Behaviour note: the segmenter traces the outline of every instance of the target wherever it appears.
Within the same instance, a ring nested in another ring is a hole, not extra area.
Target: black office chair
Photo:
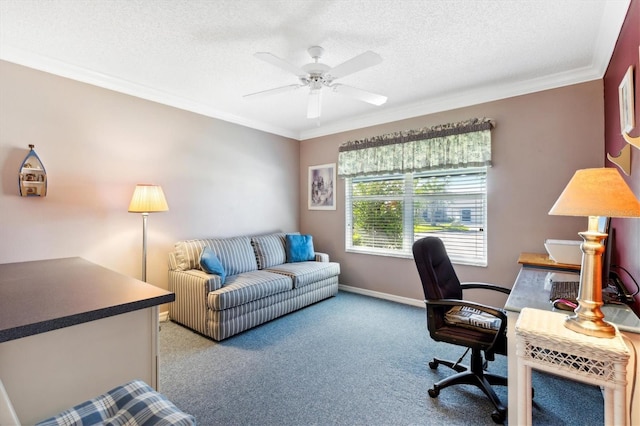
[[[464,289],[487,289],[509,294],[509,289],[486,283],[460,283],[441,240],[436,237],[426,237],[415,242],[413,246],[413,254],[422,284],[425,297],[428,330],[433,340],[466,347],[465,353],[455,362],[435,358],[429,364],[430,368],[436,369],[440,363],[447,366],[458,372],[435,384],[428,392],[432,398],[438,397],[441,389],[458,384],[468,384],[478,386],[487,396],[496,408],[491,417],[497,423],[503,423],[506,417],[507,408],[502,403],[490,385],[507,385],[507,378],[485,372],[487,361],[493,361],[495,353],[506,355],[506,329],[507,321],[505,313],[499,309],[469,301],[462,300]],[[499,326],[495,323],[493,328],[484,328],[459,321],[450,315],[445,320],[445,315],[455,306],[473,308],[490,315],[489,319],[500,318]],[[471,349],[470,367],[459,364]]]

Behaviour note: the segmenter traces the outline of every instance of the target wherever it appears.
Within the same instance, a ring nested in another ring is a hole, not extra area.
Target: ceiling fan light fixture
[[[331,69],[332,68],[325,64],[318,62],[313,62],[315,63],[311,63],[301,66],[303,67],[300,68],[308,74],[322,74],[326,73],[331,70]]]
[[[319,46],[311,46],[307,51],[311,57],[312,58],[317,62],[322,56],[324,52],[323,48]]]
[[[307,118],[319,118],[321,106],[321,90],[326,86],[339,93],[373,105],[380,106],[388,99],[384,96],[353,87],[332,83],[335,80],[376,65],[382,62],[382,58],[377,54],[371,51],[367,51],[348,60],[332,68],[319,61],[325,50],[319,46],[313,46],[307,49],[314,62],[298,67],[268,52],[257,52],[254,56],[297,76],[300,84],[296,85],[291,85],[250,94],[244,97],[254,97],[277,93],[301,87],[309,87],[310,91],[307,110]]]
[[[307,118],[312,119],[320,117],[321,113],[321,105],[322,93],[321,89],[312,89],[309,96],[308,100],[307,113]]]

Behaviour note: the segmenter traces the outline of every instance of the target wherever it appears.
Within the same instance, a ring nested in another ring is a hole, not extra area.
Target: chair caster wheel
[[[431,398],[435,398],[439,395],[440,391],[439,389],[433,388],[428,390],[428,393]]]
[[[431,369],[437,369],[437,368],[439,364],[438,362],[434,360],[435,361],[430,361],[428,364]]]
[[[502,411],[496,410],[491,415],[492,420],[497,424],[503,424],[506,418],[506,413]]]

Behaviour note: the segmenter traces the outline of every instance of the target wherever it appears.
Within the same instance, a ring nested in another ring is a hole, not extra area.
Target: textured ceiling
[[[421,0],[114,0],[0,0],[0,59],[288,137],[302,139],[601,78],[605,71],[631,0],[461,0],[457,1]],[[383,57],[383,63],[342,78],[339,82],[388,96],[387,104],[377,107],[324,89],[321,119],[306,119],[308,88],[251,100],[242,95],[298,82],[294,75],[254,57],[254,52],[267,51],[299,67],[311,61],[306,48],[317,44],[326,49],[321,61],[332,67],[370,49]]]

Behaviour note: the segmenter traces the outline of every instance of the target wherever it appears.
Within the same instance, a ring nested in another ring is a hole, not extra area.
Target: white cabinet
[[[174,301],[175,294],[96,265],[80,258],[68,258],[0,265],[0,377],[22,424],[32,424],[99,395],[130,380],[141,379],[157,390],[158,340],[158,305]]]

